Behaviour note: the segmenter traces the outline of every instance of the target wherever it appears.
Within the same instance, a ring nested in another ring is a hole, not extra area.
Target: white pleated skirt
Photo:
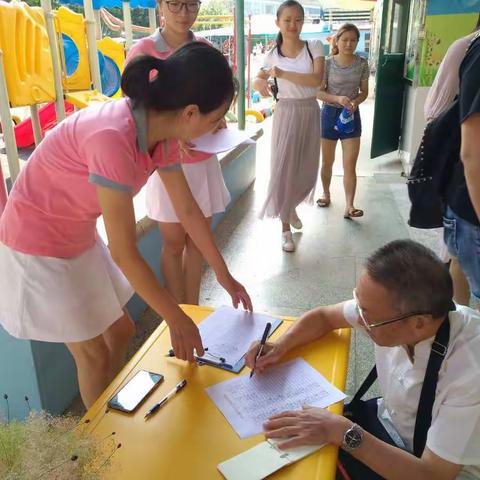
[[[77,257],[66,259],[51,257],[33,256],[16,251],[0,243],[0,323],[6,331],[17,338],[53,342],[75,342],[88,340],[101,334],[123,315],[123,308],[134,293],[128,281],[113,260],[105,244],[98,238],[94,246]]]
[[[225,185],[220,164],[216,155],[215,155],[204,161],[188,164],[182,164],[182,168],[189,186],[193,195],[206,218],[211,217],[213,214],[225,211],[226,207],[231,199],[229,192]],[[172,223],[180,223],[164,185],[157,173],[155,173],[149,177],[146,189],[146,207],[148,217],[159,222]]]

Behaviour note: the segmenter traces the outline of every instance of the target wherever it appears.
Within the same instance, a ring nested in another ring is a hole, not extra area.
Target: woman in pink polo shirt
[[[157,169],[181,222],[215,272],[220,283],[231,295],[235,307],[241,302],[245,308],[251,309],[251,301],[243,286],[232,277],[215,245],[210,229],[192,195],[179,164],[165,163],[170,138],[185,142],[215,129],[222,119],[234,96],[235,84],[230,67],[220,52],[202,43],[189,43],[164,61],[146,55],[129,63],[122,77],[122,89],[127,97],[79,111],[57,126],[40,144],[17,179],[0,222],[0,322],[9,333],[19,338],[66,343],[76,362],[81,395],[88,408],[121,368],[128,342],[134,331],[134,325],[123,308],[135,290],[167,322],[176,357],[192,361],[194,352],[204,354],[197,326],[183,312],[169,293],[160,286],[154,274],[137,249],[135,219],[132,198],[146,182],[151,173]],[[109,243],[108,250],[96,234],[96,219],[103,215]],[[157,75],[150,81],[153,70]]]
[[[162,179],[157,174],[148,180],[146,193],[147,215],[158,222],[163,241],[160,264],[166,287],[169,292],[179,303],[198,304],[203,262],[203,256],[186,231],[175,212]],[[151,36],[139,40],[130,50],[127,56],[127,63],[136,56],[146,54],[164,59],[170,56],[175,49],[192,40],[197,40],[192,31],[190,30],[196,19],[200,6],[200,0],[188,0],[183,2],[159,0],[159,10],[164,20],[162,29],[157,31]],[[182,168],[190,188],[209,225],[213,214],[224,211],[230,200],[230,195],[225,185],[220,165],[217,156],[193,151],[182,163]],[[218,128],[226,128],[226,123],[222,121]],[[207,42],[199,37],[199,41]]]

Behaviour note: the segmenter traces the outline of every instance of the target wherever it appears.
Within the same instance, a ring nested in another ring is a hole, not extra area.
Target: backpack
[[[426,229],[443,227],[443,214],[446,208],[448,191],[455,167],[460,158],[461,133],[459,103],[458,96],[451,105],[436,118],[426,125],[423,135],[407,184],[411,205],[408,223],[411,227]]]
[[[411,207],[408,222],[411,227],[426,229],[443,227],[443,215],[446,208],[449,189],[460,159],[461,137],[461,125],[459,101],[458,95],[451,105],[425,127],[422,140],[415,159],[410,175],[407,180],[407,184]],[[480,37],[480,30],[472,39],[466,53],[464,62],[472,46]],[[461,78],[463,61],[458,71]]]

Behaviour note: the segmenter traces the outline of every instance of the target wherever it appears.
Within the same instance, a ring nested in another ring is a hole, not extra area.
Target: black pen
[[[257,360],[261,355],[268,336],[271,327],[271,323],[269,322],[268,322],[265,327],[258,351],[255,358],[253,367],[250,373],[250,379],[253,375]]]
[[[176,394],[185,387],[187,383],[186,379],[184,379],[175,386],[162,400],[151,407],[146,413],[144,418],[147,419],[165,404]]]

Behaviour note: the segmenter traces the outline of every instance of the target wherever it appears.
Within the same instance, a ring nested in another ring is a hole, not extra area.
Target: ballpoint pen
[[[268,322],[265,327],[259,348],[255,357],[254,364],[252,369],[250,373],[250,378],[253,376],[256,363],[258,359],[261,355],[266,341],[271,327],[271,323],[269,322]]]
[[[184,379],[175,386],[162,400],[151,407],[146,413],[144,418],[147,419],[165,404],[176,394],[185,387],[187,383],[186,379]]]

